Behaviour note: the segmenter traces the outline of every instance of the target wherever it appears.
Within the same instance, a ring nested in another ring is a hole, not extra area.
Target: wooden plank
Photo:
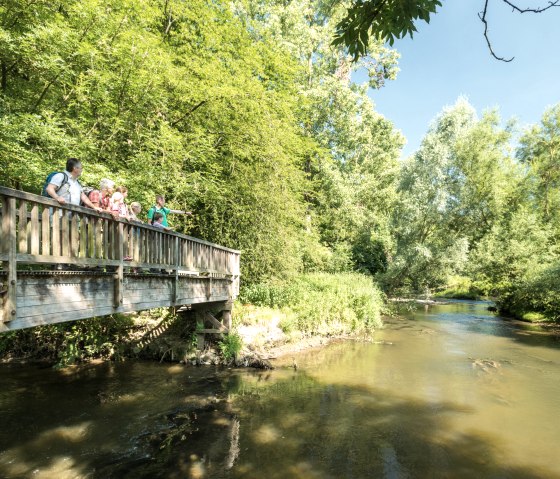
[[[103,239],[102,244],[103,244],[102,249],[103,253],[101,257],[101,258],[108,259],[112,259],[110,255],[109,248],[109,222],[107,219],[103,219],[102,224],[102,234]]]
[[[107,296],[103,297],[99,296],[94,298],[71,303],[46,304],[38,306],[19,306],[18,311],[19,318],[29,318],[34,316],[38,316],[50,314],[57,314],[69,312],[77,312],[85,309],[93,311],[93,316],[99,315],[94,311],[101,309],[103,310],[112,306],[112,298]]]
[[[31,219],[30,234],[30,253],[35,255],[39,255],[40,241],[40,237],[39,214],[39,205],[36,203],[32,203],[30,219]]]
[[[93,218],[92,221],[93,223],[92,234],[94,238],[94,253],[92,254],[92,258],[99,259],[103,259],[103,248],[102,243],[103,245],[102,226],[102,220],[98,218]]]
[[[141,259],[140,254],[141,232],[140,228],[136,227],[133,227],[134,242],[133,257],[136,261],[140,261]]]
[[[68,256],[54,255],[42,255],[18,254],[17,257],[18,262],[27,263],[67,263],[71,261],[72,264],[90,266],[114,266],[119,264],[119,260],[100,260],[92,258],[72,258]],[[150,267],[153,265],[145,264],[139,264],[140,267]]]
[[[61,231],[60,216],[58,210],[54,210],[50,216],[52,224],[52,252],[53,256],[57,256],[61,255]]]
[[[86,215],[80,218],[79,231],[79,257],[86,258],[88,257],[88,244],[89,236],[88,232],[89,228],[89,219]]]
[[[18,226],[18,251],[22,253],[28,253],[27,244],[27,201],[20,201],[19,209]]]
[[[175,304],[177,297],[177,291],[179,280],[180,255],[180,240],[177,236],[174,239],[174,256],[173,260],[174,266],[174,275],[172,287],[172,303]]]
[[[212,324],[216,330],[221,331],[227,332],[229,328],[228,328],[218,320],[208,311],[206,311],[205,314],[204,319]]]
[[[233,303],[232,301],[228,301],[224,306],[224,308],[222,312],[222,323],[227,330],[231,330],[231,323],[232,315]]]
[[[69,224],[71,212],[67,211],[64,211],[62,217],[60,218],[61,224],[61,240],[62,256],[69,257],[70,255],[70,226]]]
[[[46,255],[51,255],[51,229],[50,210],[48,207],[44,207],[42,212],[41,227],[42,225],[41,244],[41,254]]]
[[[75,212],[70,219],[71,230],[70,228],[70,253],[72,258],[76,258],[79,257],[79,217]]]
[[[0,237],[0,252],[4,255],[6,255],[6,261],[8,261],[8,250],[9,252],[12,244],[11,232],[15,230],[11,222],[11,206],[10,199],[5,196],[0,196],[0,203],[2,206],[2,234]]]
[[[81,274],[74,275],[70,274],[59,275],[47,277],[29,277],[20,273],[18,285],[18,294],[33,294],[33,288],[36,288],[40,295],[42,290],[46,295],[50,287],[52,288],[71,285],[79,290],[87,291],[90,286],[97,288],[102,289],[104,284],[112,284],[112,274],[105,274],[101,276],[89,276]],[[64,298],[65,301],[70,298]]]
[[[17,319],[17,262],[16,258],[17,248],[16,225],[16,199],[2,197],[2,250],[7,256],[7,262],[3,262],[3,270],[7,271],[6,285],[4,291],[2,305],[2,322],[6,323]]]
[[[99,305],[104,304],[112,305],[112,290],[92,290],[81,296],[79,289],[74,289],[68,288],[69,293],[78,298],[73,301],[65,301],[61,302],[56,290],[50,290],[48,294],[42,296],[40,295],[18,296],[17,301],[17,307],[24,307],[37,308],[38,310],[43,307],[51,306],[55,307],[73,309],[83,309],[82,304],[92,301],[96,301]],[[97,306],[94,303],[92,307]]]
[[[124,227],[123,223],[116,223],[114,246],[116,257],[119,261],[119,265],[114,279],[114,307],[120,307],[123,303],[123,284],[124,276],[123,278],[124,270],[123,264],[124,248]]]

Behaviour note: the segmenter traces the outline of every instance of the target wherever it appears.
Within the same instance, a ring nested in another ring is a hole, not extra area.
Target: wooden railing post
[[[180,244],[179,241],[179,237],[175,236],[174,239],[174,259],[173,257],[174,264],[174,268],[173,273],[174,275],[172,287],[172,304],[175,305],[177,301],[178,282],[179,278],[180,256],[179,248]]]
[[[118,222],[116,232],[117,233],[113,239],[116,243],[114,245],[115,259],[119,260],[119,264],[114,278],[114,307],[118,308],[123,305],[124,273],[124,266],[123,262],[124,256],[124,226],[122,222]]]
[[[6,284],[2,289],[3,322],[8,322],[17,318],[16,296],[17,284],[17,247],[16,224],[16,199],[12,198],[2,197],[2,204],[3,211],[2,218],[2,236],[6,261],[3,262],[3,268],[7,273],[7,279]]]

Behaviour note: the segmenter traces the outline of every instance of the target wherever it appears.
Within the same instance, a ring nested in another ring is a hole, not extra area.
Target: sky
[[[509,63],[501,62],[491,57],[483,35],[483,25],[478,16],[483,7],[483,0],[443,0],[443,5],[431,19],[430,23],[419,22],[413,39],[407,38],[396,41],[393,47],[402,55],[399,64],[400,71],[396,80],[387,82],[383,88],[370,91],[369,95],[376,106],[376,110],[392,121],[397,129],[401,130],[407,140],[401,156],[406,157],[416,151],[431,122],[445,106],[453,105],[461,95],[465,96],[481,116],[484,110],[497,107],[504,123],[513,117],[517,118],[520,129],[539,122],[546,108],[560,102],[560,6],[541,13],[514,13],[499,0],[491,0],[487,17],[489,24],[489,35],[496,55],[515,59]],[[533,7],[546,4],[546,0],[518,0],[519,7]]]

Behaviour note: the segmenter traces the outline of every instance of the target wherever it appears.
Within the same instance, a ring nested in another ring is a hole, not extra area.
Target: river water
[[[453,302],[446,305],[422,307],[402,317],[387,320],[384,329],[376,333],[373,342],[344,341],[278,361],[273,371],[228,370],[132,361],[118,364],[101,363],[59,371],[28,366],[0,366],[0,477],[5,478],[338,478],[560,478],[560,341],[532,327],[511,323],[490,315],[485,302]]]

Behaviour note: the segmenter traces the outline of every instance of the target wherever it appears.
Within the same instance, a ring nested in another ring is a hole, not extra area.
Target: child
[[[138,202],[132,202],[129,207],[129,212],[128,214],[129,220],[138,222],[142,222],[138,217],[141,212],[141,204]]]
[[[128,211],[125,203],[124,202],[124,195],[120,192],[115,192],[111,198],[111,208],[110,212],[116,217],[125,218],[123,219],[128,219]]]
[[[157,212],[153,215],[152,221],[151,225],[159,229],[161,229],[167,231],[171,231],[172,229],[163,225],[164,214]]]

